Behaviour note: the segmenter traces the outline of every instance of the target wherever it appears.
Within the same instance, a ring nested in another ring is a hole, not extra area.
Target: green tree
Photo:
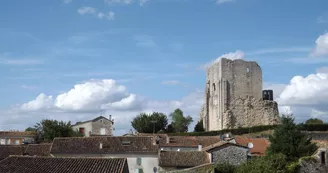
[[[320,119],[315,118],[311,118],[309,119],[304,123],[307,124],[324,124],[324,122]]]
[[[311,138],[310,138],[299,129],[294,122],[294,118],[290,115],[285,116],[284,114],[281,118],[281,124],[274,130],[273,134],[269,136],[270,145],[267,151],[269,155],[270,154],[275,154],[280,153],[284,154],[287,158],[287,162],[296,160],[301,157],[306,156],[308,156],[312,154],[317,150],[317,146],[313,143],[311,143]]]
[[[201,121],[197,121],[199,122],[195,125],[194,132],[204,132],[205,130],[203,126],[203,120],[199,120]]]
[[[132,126],[137,132],[142,133],[151,133],[155,132],[156,133],[160,131],[161,130],[165,130],[166,127],[168,123],[167,117],[165,114],[157,112],[150,113],[152,114],[141,113],[132,120],[131,123]]]
[[[71,127],[71,123],[70,121],[68,122],[53,120],[49,120],[45,119],[47,120],[42,120],[42,121],[36,124],[34,128],[35,128],[38,134],[40,140],[44,141],[48,141],[52,140],[56,137],[70,137],[81,136],[83,135],[76,131],[74,131]]]
[[[29,127],[25,129],[26,133],[28,131],[32,132],[36,132],[37,131],[36,128],[30,127]]]
[[[171,124],[175,132],[186,132],[188,131],[188,127],[193,120],[191,116],[184,117],[183,112],[181,109],[177,109],[172,113],[170,115],[171,119],[172,117],[172,122]]]

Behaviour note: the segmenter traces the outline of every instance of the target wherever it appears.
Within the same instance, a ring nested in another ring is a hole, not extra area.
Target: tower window
[[[212,85],[213,87],[213,91],[217,90],[216,89],[216,86],[214,82]]]
[[[247,66],[246,71],[246,73],[249,73],[249,68]]]

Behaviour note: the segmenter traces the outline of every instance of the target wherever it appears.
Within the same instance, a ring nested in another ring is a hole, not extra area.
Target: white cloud
[[[139,4],[142,6],[149,1],[151,0],[139,0]]]
[[[97,16],[99,19],[103,19],[104,18],[108,20],[114,20],[115,16],[115,13],[111,11],[110,11],[106,13],[100,12],[99,12]]]
[[[31,90],[37,89],[37,86],[29,85],[24,85],[26,84],[19,86],[24,89]]]
[[[216,0],[216,4],[220,5],[221,4],[233,2],[236,0]]]
[[[328,33],[326,33],[324,34],[319,36],[316,41],[316,45],[312,53],[311,54],[312,56],[317,57],[324,56],[328,56]]]
[[[134,3],[135,2],[139,1],[139,5],[142,6],[146,3],[150,1],[151,0],[104,0],[105,4],[111,5],[114,4],[124,4],[129,5]]]
[[[71,0],[63,0],[64,3],[67,4],[71,3],[73,1]]]
[[[243,59],[245,55],[246,54],[242,51],[238,50],[234,51],[236,52],[232,52],[224,54],[219,57],[211,62],[205,64],[200,67],[201,69],[205,69],[210,66],[220,61],[222,59],[220,58],[225,58],[233,60],[238,59]]]
[[[176,85],[181,84],[181,82],[177,80],[170,80],[166,81],[163,81],[162,84],[167,85]]]
[[[43,93],[40,94],[40,95],[36,97],[36,99],[22,105],[21,106],[20,108],[24,111],[38,111],[46,109],[49,109],[53,107],[53,101],[52,96],[47,96]]]
[[[78,13],[82,15],[89,14],[95,14],[97,10],[95,8],[87,6],[86,6],[79,8],[77,11]]]
[[[286,53],[290,52],[294,53],[297,52],[304,52],[308,53],[310,50],[311,52],[311,48],[307,47],[289,47],[287,48],[273,48],[257,50],[249,52],[246,52],[246,55],[261,55],[265,54],[280,53]]]
[[[26,58],[22,59],[9,59],[5,58],[7,59],[0,59],[0,64],[11,65],[33,65],[42,64],[44,63],[43,60],[35,59],[30,59]]]

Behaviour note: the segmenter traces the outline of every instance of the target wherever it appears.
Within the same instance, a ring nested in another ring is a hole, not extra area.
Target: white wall
[[[84,128],[85,136],[88,137],[90,136],[90,131],[92,131],[92,122],[86,122],[88,123],[84,123],[72,126],[73,130],[78,131],[79,131],[79,128]]]
[[[129,168],[129,172],[132,173],[137,173],[137,168],[142,168],[144,173],[154,173],[153,170],[154,166],[155,167],[158,169],[159,169],[158,162],[158,156],[157,152],[156,154],[121,154],[56,154],[52,153],[53,156],[56,157],[94,157],[113,158],[127,158]],[[141,157],[141,166],[138,166],[137,163],[137,158]]]

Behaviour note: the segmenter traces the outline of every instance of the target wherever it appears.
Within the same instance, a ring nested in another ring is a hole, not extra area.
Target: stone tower
[[[200,117],[203,121],[206,131],[243,127],[248,127],[262,125],[278,124],[279,120],[278,104],[274,101],[268,100],[263,100],[262,91],[262,71],[259,65],[253,61],[246,61],[241,59],[233,60],[222,58],[220,61],[214,64],[207,69],[204,105],[201,110]]]

